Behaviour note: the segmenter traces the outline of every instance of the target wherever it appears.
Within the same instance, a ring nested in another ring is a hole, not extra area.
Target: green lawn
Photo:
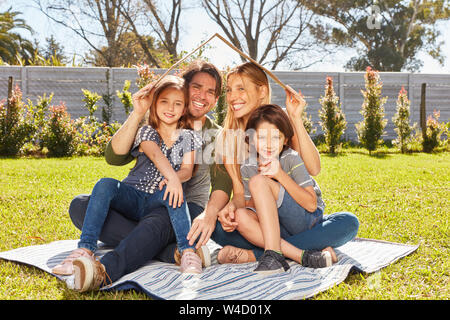
[[[449,225],[450,153],[402,155],[394,152],[371,156],[358,148],[335,157],[322,154],[322,171],[316,179],[321,187],[327,206],[326,212],[349,211],[355,213],[360,221],[359,237],[371,238],[410,244],[421,244],[416,252],[374,274],[353,274],[342,283],[314,297],[314,299],[449,299]],[[57,240],[78,238],[80,233],[72,224],[67,212],[70,201],[77,194],[90,193],[96,181],[102,177],[124,178],[131,166],[121,167],[110,167],[102,158],[83,157],[63,159],[0,159],[0,252],[24,246],[48,243]],[[0,299],[146,299],[145,295],[133,291],[123,292],[79,294],[67,289],[64,283],[40,270],[0,260]]]

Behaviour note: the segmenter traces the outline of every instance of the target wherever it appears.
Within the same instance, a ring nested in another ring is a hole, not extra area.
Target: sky
[[[0,12],[7,10],[10,6],[15,11],[22,12],[21,18],[36,32],[32,35],[28,32],[21,32],[25,38],[32,40],[36,38],[40,43],[45,44],[45,39],[53,35],[57,41],[64,47],[65,54],[69,57],[78,56],[89,50],[89,46],[82,39],[75,35],[72,31],[61,26],[52,21],[43,14],[32,0],[0,0]],[[184,27],[184,32],[178,47],[187,52],[192,51],[216,32],[223,34],[219,27],[212,22],[205,12],[201,9],[191,9],[191,14],[197,19],[191,19]],[[241,61],[237,53],[216,38],[210,42],[211,47],[204,52],[204,56],[221,69],[227,66],[231,66],[240,63]],[[343,49],[330,56],[324,61],[302,70],[305,71],[312,71],[341,72],[345,71],[344,66],[348,58],[355,55],[355,51],[348,49]],[[422,73],[450,73],[450,40],[447,40],[442,49],[446,58],[444,66],[440,66],[438,62],[425,53],[420,53],[418,58],[422,60],[424,64],[420,71]],[[440,22],[438,26],[442,33],[441,40],[445,36],[450,39],[448,36],[448,30],[450,30],[450,21]]]

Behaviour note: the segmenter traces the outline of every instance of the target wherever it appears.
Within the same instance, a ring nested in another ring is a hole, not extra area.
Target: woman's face
[[[231,74],[227,79],[226,96],[227,104],[230,106],[234,113],[234,118],[247,120],[252,111],[261,105],[262,102],[267,93],[264,86],[259,86],[253,83],[246,75]]]
[[[283,133],[273,124],[265,121],[262,121],[256,128],[256,133],[254,136],[254,140],[253,142],[260,157],[266,159],[270,159],[277,158],[283,149],[283,147],[287,142],[287,140]]]

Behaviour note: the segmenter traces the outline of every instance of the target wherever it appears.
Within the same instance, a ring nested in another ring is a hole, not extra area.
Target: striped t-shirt
[[[280,165],[281,167],[299,186],[304,187],[312,186],[313,187],[317,197],[317,207],[324,210],[325,206],[320,188],[314,179],[309,175],[302,159],[296,151],[289,148],[282,152],[279,159]],[[249,188],[249,179],[258,173],[258,163],[256,157],[251,157],[243,164],[242,164],[240,169],[245,191],[245,200],[250,200],[251,196]],[[277,207],[281,206],[285,192],[284,188],[280,184],[280,191],[277,203]]]

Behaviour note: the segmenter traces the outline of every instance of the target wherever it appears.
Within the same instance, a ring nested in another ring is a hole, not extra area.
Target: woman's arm
[[[320,156],[319,152],[305,128],[302,119],[302,114],[306,104],[305,100],[299,101],[295,98],[293,94],[286,90],[286,108],[295,132],[294,136],[292,140],[293,144],[293,149],[299,153],[305,164],[305,166],[310,175],[315,176],[319,174],[321,169]]]

